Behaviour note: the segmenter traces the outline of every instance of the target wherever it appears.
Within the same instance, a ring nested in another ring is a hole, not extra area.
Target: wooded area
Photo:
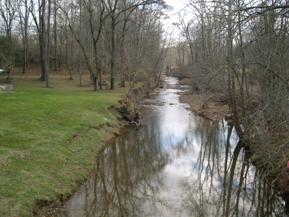
[[[125,80],[132,84],[138,79],[153,81],[158,80],[164,56],[161,25],[160,20],[165,3],[160,0],[137,0],[133,1],[123,0],[103,0],[99,1],[89,0],[69,0],[65,1],[51,0],[47,1],[19,0],[0,0],[0,11],[1,17],[0,66],[14,75],[17,68],[21,68],[21,72],[25,75],[31,66],[40,66],[40,80],[45,81],[46,87],[50,87],[49,73],[63,69],[67,71],[72,80],[72,73],[79,75],[79,85],[82,86],[82,73],[89,73],[95,90],[100,89],[115,89],[116,80],[121,81],[121,86],[125,86]],[[110,82],[106,82],[102,77],[110,75]]]

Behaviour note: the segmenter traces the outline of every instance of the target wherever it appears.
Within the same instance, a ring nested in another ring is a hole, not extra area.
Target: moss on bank
[[[49,201],[70,195],[80,182],[86,178],[93,167],[94,163],[95,152],[100,148],[104,141],[112,132],[117,121],[117,114],[108,110],[109,106],[116,105],[122,94],[115,92],[94,92],[80,89],[68,90],[36,88],[24,85],[14,93],[0,94],[0,216],[32,216],[32,211],[38,201],[43,200]]]

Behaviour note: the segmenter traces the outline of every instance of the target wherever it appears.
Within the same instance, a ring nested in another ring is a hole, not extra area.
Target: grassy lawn
[[[18,79],[16,83],[17,92],[0,94],[0,216],[24,216],[31,216],[33,208],[38,200],[54,200],[61,196],[67,196],[77,187],[79,182],[87,176],[93,167],[95,154],[111,130],[110,127],[94,128],[105,123],[116,124],[116,114],[108,111],[108,107],[117,103],[121,95],[120,91],[93,92],[87,88],[81,88],[74,85],[65,85],[69,82],[64,79],[60,82],[62,86],[45,89],[42,84],[34,79],[30,81]]]

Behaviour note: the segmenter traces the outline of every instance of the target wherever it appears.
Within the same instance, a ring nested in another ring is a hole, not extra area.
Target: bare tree
[[[116,30],[117,26],[120,22],[123,14],[125,14],[124,18],[127,19],[126,15],[129,15],[135,10],[139,7],[142,6],[156,4],[164,4],[164,2],[160,0],[138,0],[130,2],[125,1],[121,0],[102,0],[103,4],[105,7],[108,13],[108,15],[110,19],[110,32],[109,30],[110,38],[110,73],[111,79],[110,84],[110,88],[113,89],[115,88],[115,81],[116,59],[116,50],[117,52],[115,38],[116,40]]]
[[[53,25],[53,29],[54,43],[54,71],[57,71],[58,69],[58,42],[57,27],[58,27],[57,24],[57,15],[58,11],[57,0],[54,0],[53,3],[54,10],[53,13],[53,23],[54,21]]]
[[[8,45],[8,51],[6,59],[5,64],[9,72],[10,77],[13,69],[14,62],[13,59],[13,51],[12,32],[13,22],[15,18],[16,12],[16,1],[12,0],[0,0],[0,13],[4,26],[5,35],[7,39]]]
[[[103,3],[90,0],[83,0],[78,3],[77,9],[80,13],[80,7],[81,11],[87,15],[87,26],[89,30],[89,36],[92,42],[92,56],[93,58],[91,62],[89,52],[85,46],[85,41],[80,37],[81,31],[80,33],[78,27],[74,26],[74,21],[67,9],[69,9],[64,6],[61,7],[63,13],[68,21],[68,24],[74,38],[79,45],[83,54],[85,62],[93,80],[94,88],[95,92],[98,88],[98,81],[101,68],[100,69],[99,54],[98,48],[101,34],[103,29],[103,25],[107,17],[105,13],[105,7],[101,4]],[[65,6],[68,7],[72,7],[70,9],[74,9],[74,3]],[[82,18],[79,17],[78,20]]]
[[[49,84],[49,71],[50,69],[49,64],[49,60],[50,52],[49,54],[50,38],[50,27],[51,5],[51,0],[48,1],[48,5],[47,5],[45,0],[39,0],[37,4],[32,0],[31,1],[31,9],[30,7],[31,12],[36,28],[38,36],[39,42],[40,55],[41,63],[41,75],[40,80],[46,81],[46,85],[48,88]]]
[[[27,70],[28,64],[28,35],[30,8],[30,4],[29,0],[18,0],[17,6],[19,17],[20,20],[19,20],[21,32],[22,41],[23,51],[23,60],[22,73],[25,74]]]

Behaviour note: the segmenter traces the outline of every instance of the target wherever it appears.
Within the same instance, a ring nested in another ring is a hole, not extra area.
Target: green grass
[[[115,124],[117,120],[116,115],[109,111],[108,107],[117,103],[121,94],[114,92],[94,92],[77,88],[73,90],[57,89],[59,88],[47,89],[36,86],[31,86],[20,83],[15,93],[0,94],[0,216],[32,216],[32,211],[37,201],[42,200],[54,201],[61,196],[68,196],[75,190],[81,180],[88,176],[93,167],[95,154],[111,130],[107,127],[99,129],[93,128],[104,123]]]

